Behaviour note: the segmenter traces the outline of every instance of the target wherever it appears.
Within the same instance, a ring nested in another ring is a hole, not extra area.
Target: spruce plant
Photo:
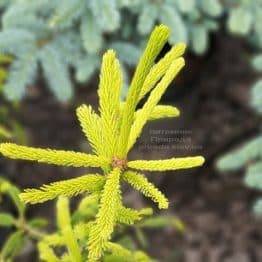
[[[84,133],[92,147],[92,154],[69,151],[36,148],[7,143],[1,143],[0,151],[4,156],[14,159],[19,159],[64,166],[81,167],[92,167],[101,168],[101,173],[87,174],[80,177],[44,185],[39,189],[27,189],[19,195],[25,203],[34,204],[61,197],[60,206],[61,214],[57,213],[62,224],[70,224],[68,217],[61,215],[67,204],[65,197],[72,197],[84,193],[89,193],[91,197],[97,196],[99,200],[99,206],[95,220],[88,224],[88,239],[86,245],[88,252],[88,261],[97,261],[102,259],[105,253],[113,249],[121,249],[121,246],[117,246],[110,241],[115,228],[117,224],[132,224],[141,218],[141,212],[124,206],[122,201],[121,182],[129,184],[144,195],[150,198],[162,209],[168,209],[168,199],[140,172],[145,171],[162,171],[184,169],[200,166],[205,162],[203,156],[177,157],[161,160],[128,160],[128,154],[134,145],[147,121],[169,117],[175,117],[179,116],[179,110],[172,106],[158,105],[159,101],[169,85],[184,66],[185,62],[182,56],[186,46],[182,43],[176,44],[165,56],[156,63],[156,59],[169,37],[169,28],[164,25],[159,25],[152,32],[144,52],[139,61],[129,88],[125,102],[120,102],[120,94],[123,83],[121,70],[119,62],[114,51],[110,50],[103,55],[98,92],[99,100],[99,113],[95,112],[91,106],[83,105],[77,108],[76,113]],[[73,242],[73,232],[69,226],[63,229],[67,237],[66,240],[69,247],[70,261],[85,261],[78,249],[78,241]],[[149,95],[141,109],[137,109],[138,104],[145,95]],[[132,261],[144,261],[136,259]]]

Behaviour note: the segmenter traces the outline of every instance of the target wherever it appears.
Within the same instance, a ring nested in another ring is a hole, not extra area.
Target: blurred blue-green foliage
[[[14,56],[14,60],[10,66],[8,76],[3,91],[8,100],[20,100],[26,93],[26,87],[36,80],[40,69],[53,94],[61,101],[68,101],[73,95],[73,88],[71,71],[73,67],[73,82],[86,83],[99,66],[101,54],[108,48],[115,48],[123,64],[124,69],[131,67],[137,62],[144,40],[156,23],[165,23],[172,29],[171,40],[172,44],[178,42],[186,42],[194,53],[198,55],[204,54],[209,46],[209,37],[210,33],[220,28],[221,24],[226,23],[229,32],[243,36],[258,48],[262,47],[262,13],[261,0],[241,0],[237,1],[227,0],[223,1],[217,0],[101,0],[55,0],[51,1],[45,0],[2,0],[0,4],[2,11],[2,30],[0,34],[0,51]]]
[[[262,55],[261,51],[262,43],[262,0],[241,0],[239,1],[228,1],[229,6],[228,10],[229,16],[227,23],[227,27],[231,33],[247,37],[247,40],[255,46],[259,52],[251,59],[251,63],[255,71],[261,74],[262,72]],[[258,190],[262,190],[262,137],[261,132],[258,136],[253,138],[232,152],[230,152],[220,158],[217,163],[217,168],[224,172],[240,170],[242,168],[246,169],[244,180],[244,183],[249,187]],[[262,113],[262,78],[255,82],[251,88],[250,101],[250,105],[260,116]],[[254,204],[253,208],[255,213],[262,216],[262,198],[260,197]]]
[[[218,169],[225,172],[230,171],[234,171],[239,170],[242,168],[246,168],[246,174],[245,172],[244,182],[248,187],[253,188],[258,190],[262,190],[262,135],[260,129],[260,135],[253,138],[237,149],[232,152],[230,152],[223,156],[218,160],[217,165]],[[251,89],[251,94],[250,105],[261,117],[262,113],[262,78],[255,83]],[[262,73],[262,54],[255,56],[252,62],[254,69]],[[262,198],[259,198],[254,205],[254,210],[256,214],[262,215]]]

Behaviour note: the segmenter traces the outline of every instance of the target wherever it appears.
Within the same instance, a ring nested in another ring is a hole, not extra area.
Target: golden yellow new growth
[[[89,175],[82,176],[77,178],[66,180],[59,182],[55,182],[48,185],[44,185],[39,189],[27,189],[22,193],[20,194],[20,198],[26,203],[37,204],[35,203],[40,203],[62,196],[72,197],[85,192],[90,193],[97,192],[101,191],[105,183],[105,177],[97,174],[87,174]]]
[[[57,165],[79,167],[102,167],[108,164],[109,160],[104,157],[100,157],[93,155],[77,152],[60,150],[42,149],[24,146],[20,146],[15,144],[9,143],[2,143],[0,146],[0,152],[5,156],[14,159],[19,159],[32,161],[36,161],[40,163],[44,163]]]
[[[200,156],[196,156],[198,157],[192,157],[174,158],[162,160],[140,160],[132,161],[128,162],[128,167],[141,170],[158,171],[185,169],[191,168],[203,165],[204,161],[204,158]]]
[[[94,153],[97,155],[103,155],[103,139],[101,129],[101,122],[99,116],[93,111],[91,106],[83,105],[82,105],[77,108],[76,113],[79,121],[82,128],[83,132],[91,145]]]
[[[40,252],[39,251],[40,255],[40,259],[44,261],[60,262],[60,261],[57,257],[54,251],[49,246],[46,242],[42,241],[38,243],[38,248]]]
[[[153,120],[155,120],[165,118],[177,117],[180,115],[180,111],[175,107],[171,106],[157,105],[153,110],[148,119],[148,121]],[[142,113],[142,109],[140,109],[136,111],[135,115],[135,119],[141,117],[138,115]]]
[[[161,119],[164,118],[168,118],[177,117],[181,114],[180,113],[179,109],[173,106],[163,105],[156,105],[153,110],[148,119],[148,121]],[[137,109],[134,115],[134,120],[138,117],[140,113],[141,115],[142,109]],[[121,103],[120,106],[120,115],[122,109],[123,111],[124,103]]]
[[[122,258],[123,260],[124,261],[129,262],[133,262],[133,257],[132,252],[118,244],[110,242],[109,241],[106,245],[107,250],[108,250],[115,255]]]
[[[178,43],[156,64],[152,67],[144,82],[139,96],[139,100],[141,100],[147,93],[151,91],[151,90],[166,72],[173,62],[175,60],[183,55],[187,46],[183,43]]]
[[[68,198],[64,197],[59,197],[58,201],[57,202],[57,219],[59,228],[61,232],[62,238],[66,245],[68,250],[68,254],[70,261],[81,262],[82,262],[81,255],[80,247],[78,246],[77,239],[73,231],[71,223],[71,218],[70,213],[69,202]]]
[[[117,118],[119,114],[120,106],[119,102],[120,100],[120,93],[122,82],[122,75],[120,69],[120,65],[117,59],[113,50],[110,50],[105,53],[103,57],[101,70],[99,87],[98,91],[99,101],[99,108],[101,120],[101,128],[104,130],[102,138],[105,143],[106,141],[107,147],[103,150],[106,151],[106,156],[112,158],[113,156],[116,145],[116,140],[118,124]]]
[[[62,196],[71,197],[81,193],[92,193],[92,197],[84,199],[81,206],[96,201],[100,204],[95,221],[88,225],[88,230],[84,230],[88,236],[88,251],[89,261],[99,261],[105,252],[120,253],[136,261],[148,261],[147,257],[142,253],[137,252],[133,254],[110,242],[113,231],[117,223],[131,224],[151,212],[144,210],[136,211],[123,206],[120,185],[123,180],[158,204],[159,208],[168,208],[168,200],[160,191],[141,174],[132,171],[132,169],[155,171],[175,170],[195,167],[203,165],[205,159],[201,156],[197,156],[156,160],[128,160],[128,153],[135,143],[147,121],[159,119],[165,117],[177,117],[180,113],[176,107],[171,106],[159,105],[159,101],[169,85],[184,66],[185,62],[182,56],[186,47],[183,43],[177,44],[161,59],[156,64],[155,60],[169,37],[169,29],[164,24],[155,28],[150,37],[144,52],[135,71],[125,102],[120,102],[120,95],[122,84],[122,75],[119,62],[114,51],[110,50],[103,55],[98,93],[99,99],[99,115],[90,106],[82,105],[78,107],[76,113],[83,131],[92,147],[93,154],[89,154],[71,151],[44,149],[22,146],[6,143],[0,145],[0,152],[6,157],[57,165],[77,167],[98,167],[102,169],[103,175],[93,174],[45,185],[38,189],[27,189],[21,195],[21,199],[28,203],[39,203]],[[69,249],[64,259],[80,261],[80,256],[77,242],[74,238],[74,233],[72,227],[68,226],[63,231],[64,239]],[[45,242],[41,242],[39,247],[47,260],[58,261],[56,256]],[[137,109],[138,102],[148,94],[148,98],[141,109]],[[61,198],[59,206],[63,206],[68,209],[65,198]],[[68,220],[60,223],[69,225]],[[78,231],[84,227],[79,225]]]
[[[128,152],[127,148],[128,138],[132,124],[134,114],[137,103],[138,103],[139,95],[146,77],[150,70],[153,64],[155,59],[163,47],[169,37],[170,31],[168,27],[163,25],[159,25],[152,32],[145,50],[141,58],[140,59],[133,78],[130,87],[129,91],[127,95],[125,106],[123,112],[122,120],[120,130],[118,148],[117,152],[119,157],[124,157]]]
[[[118,209],[117,217],[117,221],[120,223],[126,224],[130,225],[135,223],[137,221],[141,220],[144,216],[149,214],[151,215],[153,211],[151,208],[147,208],[139,210],[139,211],[129,208],[123,207],[125,206],[120,206]]]
[[[137,190],[139,191],[147,197],[151,198],[154,202],[158,203],[158,207],[161,209],[167,209],[168,207],[168,201],[166,197],[151,183],[147,180],[147,178],[140,174],[130,171],[128,171],[123,174],[123,179],[131,185]]]
[[[118,204],[121,197],[120,194],[120,169],[116,168],[109,174],[101,196],[100,205],[99,211],[98,211],[95,224],[90,231],[88,244],[89,248],[89,257],[88,255],[90,261],[94,261],[100,258],[102,253],[105,249],[107,241],[110,240],[111,235],[113,232],[116,221],[118,208],[119,208]]]
[[[168,69],[166,73],[151,93],[148,99],[139,114],[136,118],[131,128],[131,131],[128,140],[127,152],[130,150],[136,141],[149,117],[152,112],[164,93],[168,86],[174,78],[183,67],[185,64],[185,62],[183,58],[177,58],[171,65]]]

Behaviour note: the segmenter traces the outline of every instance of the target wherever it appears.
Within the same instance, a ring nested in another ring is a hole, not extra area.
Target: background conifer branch
[[[82,257],[79,245],[78,246],[77,240],[74,234],[71,223],[71,219],[68,198],[60,196],[57,202],[57,217],[58,225],[61,232],[62,236],[63,239],[66,244],[68,250],[70,261],[80,262],[82,261]]]
[[[54,250],[51,248],[49,246],[46,242],[42,241],[38,243],[38,248],[40,255],[40,259],[44,261],[60,262],[60,260],[55,254]]]
[[[87,223],[82,222],[81,224],[81,222],[74,226],[74,233],[79,239],[84,238],[89,235],[91,229],[94,224],[94,221],[91,221]]]
[[[120,245],[116,243],[108,242],[106,245],[106,250],[112,253],[113,256],[117,256],[118,257],[124,261],[129,262],[133,262],[134,260],[134,256],[133,258],[132,252]]]
[[[50,234],[45,236],[41,241],[41,242],[45,242],[47,245],[52,246],[61,246],[65,244],[64,241],[59,233],[60,232],[55,232],[57,233]],[[58,209],[58,207],[56,204],[56,209]]]

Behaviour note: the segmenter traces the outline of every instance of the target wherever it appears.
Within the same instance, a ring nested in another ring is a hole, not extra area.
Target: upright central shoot
[[[37,161],[52,164],[79,167],[100,167],[104,174],[88,174],[81,177],[45,185],[38,189],[28,189],[20,195],[26,203],[40,203],[61,196],[66,196],[70,197],[82,193],[99,194],[99,209],[95,220],[90,228],[88,243],[88,261],[98,261],[110,248],[110,240],[116,223],[133,223],[141,218],[143,213],[123,206],[121,192],[121,181],[128,183],[134,188],[157,203],[159,208],[168,208],[168,200],[144,175],[134,170],[163,171],[190,168],[202,165],[204,161],[203,157],[197,156],[159,160],[138,160],[128,161],[128,154],[135,143],[147,121],[159,119],[166,117],[179,117],[179,110],[171,106],[157,105],[169,85],[184,66],[185,62],[182,56],[186,46],[181,43],[176,45],[161,59],[155,64],[156,58],[162,49],[169,36],[169,30],[164,24],[155,28],[151,35],[145,50],[138,64],[125,102],[120,102],[120,94],[123,83],[120,65],[113,50],[107,51],[103,56],[98,93],[99,99],[99,115],[90,106],[82,105],[77,110],[77,115],[84,133],[92,147],[93,154],[77,153],[76,152],[33,148],[6,143],[0,146],[1,153],[9,158]],[[141,109],[137,110],[138,102],[148,94],[148,98]]]

